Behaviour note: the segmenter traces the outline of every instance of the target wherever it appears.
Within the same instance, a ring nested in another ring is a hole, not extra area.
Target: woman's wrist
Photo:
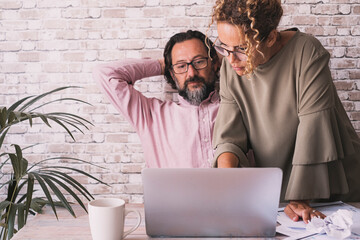
[[[239,166],[239,160],[235,154],[229,152],[225,152],[220,155],[217,160],[218,162],[218,168],[234,168]]]

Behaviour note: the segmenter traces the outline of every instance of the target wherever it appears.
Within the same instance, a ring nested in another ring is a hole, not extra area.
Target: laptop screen
[[[282,177],[282,171],[278,168],[242,168],[220,169],[215,168],[209,169],[199,168],[195,169],[144,169],[142,175],[144,191],[145,220],[147,235],[157,237],[268,237],[275,236],[276,219],[279,202]]]

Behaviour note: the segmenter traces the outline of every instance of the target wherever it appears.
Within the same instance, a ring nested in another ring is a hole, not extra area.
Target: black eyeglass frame
[[[208,61],[209,57],[200,57],[195,59],[190,62],[183,62],[171,65],[171,69],[175,72],[173,73],[180,74],[187,73],[189,68],[189,65],[192,65],[193,68],[197,70],[200,70],[206,68],[208,65]],[[177,72],[174,67],[175,66],[176,68],[176,65],[183,65],[181,64],[186,64],[186,70],[182,72]],[[201,67],[197,67],[194,65],[194,61],[195,62],[201,60],[207,60],[205,61],[206,65]]]
[[[236,47],[240,50],[234,50],[232,51],[220,46],[220,45],[216,43],[219,41],[221,41],[217,38],[214,43],[213,45],[217,52],[222,55],[226,57],[228,57],[230,54],[231,53],[235,56],[240,60],[242,61],[246,61],[248,57],[247,56],[245,52],[246,50],[246,48]]]

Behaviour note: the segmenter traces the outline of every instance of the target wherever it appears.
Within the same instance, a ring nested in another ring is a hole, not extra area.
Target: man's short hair
[[[164,56],[165,65],[164,74],[166,81],[170,84],[173,89],[177,89],[176,84],[171,74],[172,61],[172,57],[171,55],[173,47],[176,43],[185,42],[183,41],[194,39],[198,39],[203,43],[205,48],[208,50],[208,47],[210,47],[210,56],[212,60],[212,64],[218,63],[219,59],[215,49],[213,45],[213,42],[202,33],[198,31],[194,30],[189,30],[186,32],[181,32],[176,34],[170,38],[165,47],[163,56]]]

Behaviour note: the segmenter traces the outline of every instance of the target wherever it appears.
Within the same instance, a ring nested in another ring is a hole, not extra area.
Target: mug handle
[[[124,232],[123,237],[124,238],[129,234],[134,231],[138,228],[141,222],[141,216],[139,212],[140,211],[134,210],[129,210],[125,209],[125,218],[129,213],[133,212],[137,214],[137,223],[129,230]]]

